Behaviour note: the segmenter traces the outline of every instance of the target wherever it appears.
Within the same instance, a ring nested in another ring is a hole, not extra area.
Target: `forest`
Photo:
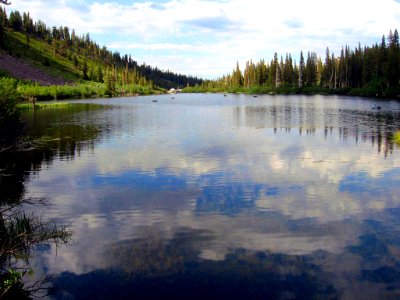
[[[400,93],[400,54],[399,35],[397,29],[389,31],[387,37],[383,35],[381,41],[371,46],[358,46],[352,49],[348,45],[343,46],[338,56],[326,48],[325,58],[312,51],[305,52],[301,51],[298,63],[294,60],[292,54],[279,55],[275,53],[270,61],[262,59],[256,63],[252,60],[247,61],[242,71],[238,62],[231,73],[214,80],[206,80],[162,70],[145,64],[140,65],[129,55],[121,55],[118,51],[113,52],[91,40],[89,33],[79,36],[74,29],[63,26],[50,28],[42,21],[33,21],[29,13],[12,11],[8,17],[4,6],[0,11],[0,47],[11,55],[28,59],[37,63],[43,68],[59,75],[74,82],[86,83],[84,87],[64,88],[59,87],[50,92],[37,86],[20,88],[23,93],[43,100],[55,98],[52,96],[57,94],[59,99],[69,97],[108,96],[154,93],[156,89],[183,88],[185,92],[221,92],[314,94],[315,93],[340,94],[388,98],[396,98]],[[96,83],[103,84],[105,88],[96,86]],[[105,89],[104,93],[98,90]]]
[[[57,69],[61,67],[68,69],[70,74],[63,73],[63,78],[75,80],[83,80],[108,84],[110,94],[116,94],[115,85],[125,86],[135,84],[143,86],[159,87],[164,89],[175,88],[180,88],[190,85],[202,84],[202,80],[197,78],[162,70],[145,64],[139,64],[129,55],[122,55],[118,52],[109,51],[105,46],[101,46],[91,39],[89,33],[81,36],[77,35],[75,30],[64,26],[49,28],[42,20],[34,21],[27,12],[22,14],[18,11],[13,11],[7,16],[5,7],[0,7],[0,48],[16,57],[28,58],[46,67]],[[35,50],[41,50],[33,57],[31,52]],[[40,42],[39,48],[33,47]]]
[[[291,54],[287,53],[284,57],[275,53],[273,58],[269,63],[263,59],[255,63],[251,60],[246,62],[245,69],[241,71],[238,63],[231,73],[216,80],[205,80],[202,84],[195,87],[184,89],[188,91],[209,91],[263,93],[321,93],[344,94],[375,97],[397,97],[400,93],[400,56],[399,35],[397,29],[390,31],[387,37],[383,36],[381,42],[368,47],[359,45],[353,50],[347,45],[342,48],[338,57],[327,48],[324,60],[314,52],[300,53],[299,64],[294,61]]]

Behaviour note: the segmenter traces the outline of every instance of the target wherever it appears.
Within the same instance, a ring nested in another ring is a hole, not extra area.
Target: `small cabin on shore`
[[[169,95],[170,94],[174,94],[179,93],[183,90],[179,89],[172,88],[168,90]]]

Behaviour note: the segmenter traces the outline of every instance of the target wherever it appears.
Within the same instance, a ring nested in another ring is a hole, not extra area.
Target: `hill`
[[[8,18],[5,9],[0,8],[0,73],[23,80],[26,84],[30,82],[40,86],[53,85],[71,85],[104,86],[105,94],[113,95],[131,93],[146,93],[141,89],[152,90],[158,90],[191,86],[202,83],[201,79],[158,69],[144,64],[140,65],[129,55],[121,56],[119,52],[112,52],[104,46],[100,47],[96,42],[91,39],[89,34],[78,36],[73,29],[63,26],[50,28],[42,21],[33,21],[28,13],[11,12]]]
[[[0,53],[0,69],[4,70],[12,77],[24,80],[32,81],[44,86],[53,85],[63,85],[72,83],[72,81],[63,79],[62,77],[56,77],[52,76],[45,72],[33,66],[25,61],[4,53]]]

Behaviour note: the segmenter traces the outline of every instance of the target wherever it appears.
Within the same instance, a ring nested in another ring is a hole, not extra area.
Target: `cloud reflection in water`
[[[57,285],[69,279],[77,284],[91,275],[100,280],[110,272],[116,276],[141,273],[145,282],[155,277],[142,268],[158,270],[156,282],[165,289],[176,286],[162,286],[168,278],[182,279],[183,275],[203,281],[199,274],[209,272],[217,282],[223,274],[230,284],[229,269],[238,276],[236,264],[243,259],[244,269],[254,270],[256,265],[272,264],[272,272],[265,269],[252,275],[245,273],[243,278],[257,274],[268,290],[268,280],[282,287],[277,297],[301,296],[298,290],[284,290],[291,275],[296,287],[302,287],[302,279],[318,275],[316,286],[306,281],[312,292],[303,296],[319,295],[321,286],[327,295],[348,288],[341,278],[343,274],[357,282],[347,296],[360,291],[380,293],[376,285],[365,288],[386,267],[396,274],[397,266],[382,259],[375,268],[364,269],[362,278],[357,277],[366,265],[364,250],[399,261],[397,257],[398,241],[382,242],[381,237],[396,231],[400,225],[387,226],[385,216],[394,212],[400,207],[399,174],[400,159],[399,150],[390,141],[390,136],[398,126],[396,112],[383,110],[379,115],[369,112],[370,101],[332,97],[275,97],[217,96],[179,95],[175,101],[161,97],[156,106],[148,105],[146,97],[133,101],[124,99],[106,100],[119,104],[117,109],[105,111],[108,133],[88,155],[84,153],[67,163],[56,162],[30,183],[29,190],[36,194],[50,194],[54,199],[54,213],[73,221],[75,239],[80,243],[74,247],[58,250],[57,262],[47,260],[45,264],[51,273],[59,274]],[[287,261],[293,259],[301,261],[299,268],[289,269]],[[119,249],[124,255],[109,258],[111,249]],[[374,231],[369,219],[384,227],[380,232]],[[292,270],[283,277],[279,270]],[[140,254],[138,249],[145,251],[147,244],[150,252]],[[126,288],[113,281],[120,290]],[[158,236],[146,235],[149,230]],[[260,259],[266,252],[269,257]]]

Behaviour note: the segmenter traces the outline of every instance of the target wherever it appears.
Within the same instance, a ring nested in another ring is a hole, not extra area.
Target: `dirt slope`
[[[63,85],[72,83],[62,78],[53,77],[38,69],[28,63],[7,54],[0,53],[0,69],[6,70],[11,76],[17,78],[26,80],[30,80],[37,83],[41,85]]]

